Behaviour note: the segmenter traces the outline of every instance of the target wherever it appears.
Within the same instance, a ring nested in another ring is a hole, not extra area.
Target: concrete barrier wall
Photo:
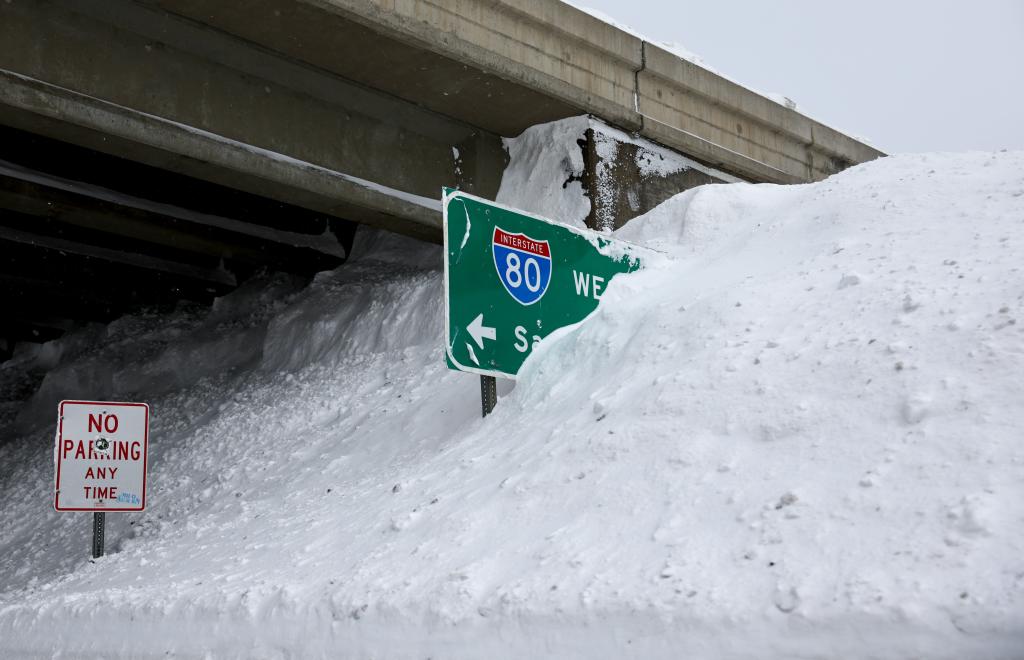
[[[320,4],[333,6],[353,20],[362,22],[375,30],[524,85],[629,129],[638,129],[641,121],[634,107],[635,74],[642,64],[642,42],[635,37],[556,0],[519,0],[511,1],[461,0],[328,0]]]
[[[817,180],[848,166],[881,156],[881,152],[803,115],[557,0],[324,0],[319,3],[390,36],[410,42],[542,92],[617,125],[695,157],[708,164],[752,180],[785,183]]]
[[[645,66],[638,76],[639,105],[648,123],[656,122],[664,127],[659,130],[660,137],[672,146],[682,146],[693,142],[673,132],[690,134],[711,143],[704,150],[707,158],[719,161],[726,168],[744,168],[752,178],[786,182],[817,180],[854,163],[869,160],[878,156],[880,152],[802,115],[795,111],[723,78],[654,45],[645,42]]]

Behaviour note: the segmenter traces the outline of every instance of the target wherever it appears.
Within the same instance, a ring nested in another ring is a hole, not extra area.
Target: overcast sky
[[[572,4],[594,8],[635,29],[652,40],[678,43],[730,78],[762,92],[784,94],[797,102],[799,110],[843,131],[863,136],[888,153],[911,151],[1024,149],[1024,0],[584,0],[572,0]]]

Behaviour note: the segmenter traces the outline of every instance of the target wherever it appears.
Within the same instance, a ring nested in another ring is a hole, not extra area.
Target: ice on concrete
[[[496,201],[579,228],[586,228],[586,220],[592,211],[594,198],[606,202],[601,208],[606,208],[615,187],[612,168],[619,143],[639,146],[636,155],[638,169],[643,177],[662,177],[691,168],[726,182],[740,181],[736,177],[707,166],[638,136],[632,135],[591,116],[578,116],[530,127],[517,137],[503,139],[510,161],[504,173]],[[589,129],[599,161],[596,165],[592,189],[588,191],[582,186],[585,173],[583,145]]]

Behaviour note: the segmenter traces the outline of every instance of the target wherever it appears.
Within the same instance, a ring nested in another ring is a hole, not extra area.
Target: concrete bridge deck
[[[299,253],[278,233],[245,231],[244,224],[271,227],[274,208],[294,219],[293,234],[333,228],[344,236],[351,222],[376,225],[436,242],[440,236],[439,190],[453,185],[488,198],[496,194],[507,159],[501,140],[535,124],[586,113],[732,175],[751,181],[792,183],[815,180],[880,155],[879,151],[556,0],[12,0],[0,4],[0,123],[11,136],[0,156],[9,165],[0,175],[19,195],[0,202],[0,242],[53,251],[75,244],[82,259],[110,266],[114,255],[99,248],[111,234],[133,242],[122,247],[153,258],[121,266],[157,271],[187,282],[231,286],[242,250],[225,248],[219,259],[192,239],[187,228],[216,233],[223,243],[259,241],[271,267],[285,267]],[[192,221],[175,220],[178,232],[154,231],[167,217],[149,207],[146,218],[94,195],[97,185],[125,199],[156,201],[160,172],[170,173]],[[47,213],[25,199],[56,194],[53,185],[26,186],[23,174],[36,137],[50,158],[36,159],[37,176],[81,183],[61,214]],[[103,205],[110,221],[68,231],[70,220]],[[209,200],[238,193],[262,211],[243,213]],[[0,331],[0,336],[42,336],[30,313],[16,331]],[[122,163],[98,184],[93,168]],[[194,219],[205,215],[222,219],[210,225]],[[77,164],[73,167],[54,168],[57,161]]]

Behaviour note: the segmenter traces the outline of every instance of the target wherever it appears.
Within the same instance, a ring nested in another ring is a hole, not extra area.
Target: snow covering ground
[[[1,657],[449,658],[1022,658],[1024,647],[1024,152],[886,157],[809,186],[717,185],[687,191],[624,227],[619,235],[666,252],[644,271],[614,279],[589,321],[543,341],[491,416],[480,420],[478,380],[443,366],[440,249],[381,234],[360,232],[352,261],[307,285],[282,277],[252,283],[206,310],[186,306],[170,316],[137,315],[27,351],[0,367],[4,391],[24,392],[23,374],[48,369],[41,388],[27,399],[0,449],[0,488],[7,496],[0,519],[0,653]],[[108,516],[108,556],[88,560],[90,517],[51,510],[53,418],[59,398],[71,395],[149,400],[152,414],[149,510]]]

